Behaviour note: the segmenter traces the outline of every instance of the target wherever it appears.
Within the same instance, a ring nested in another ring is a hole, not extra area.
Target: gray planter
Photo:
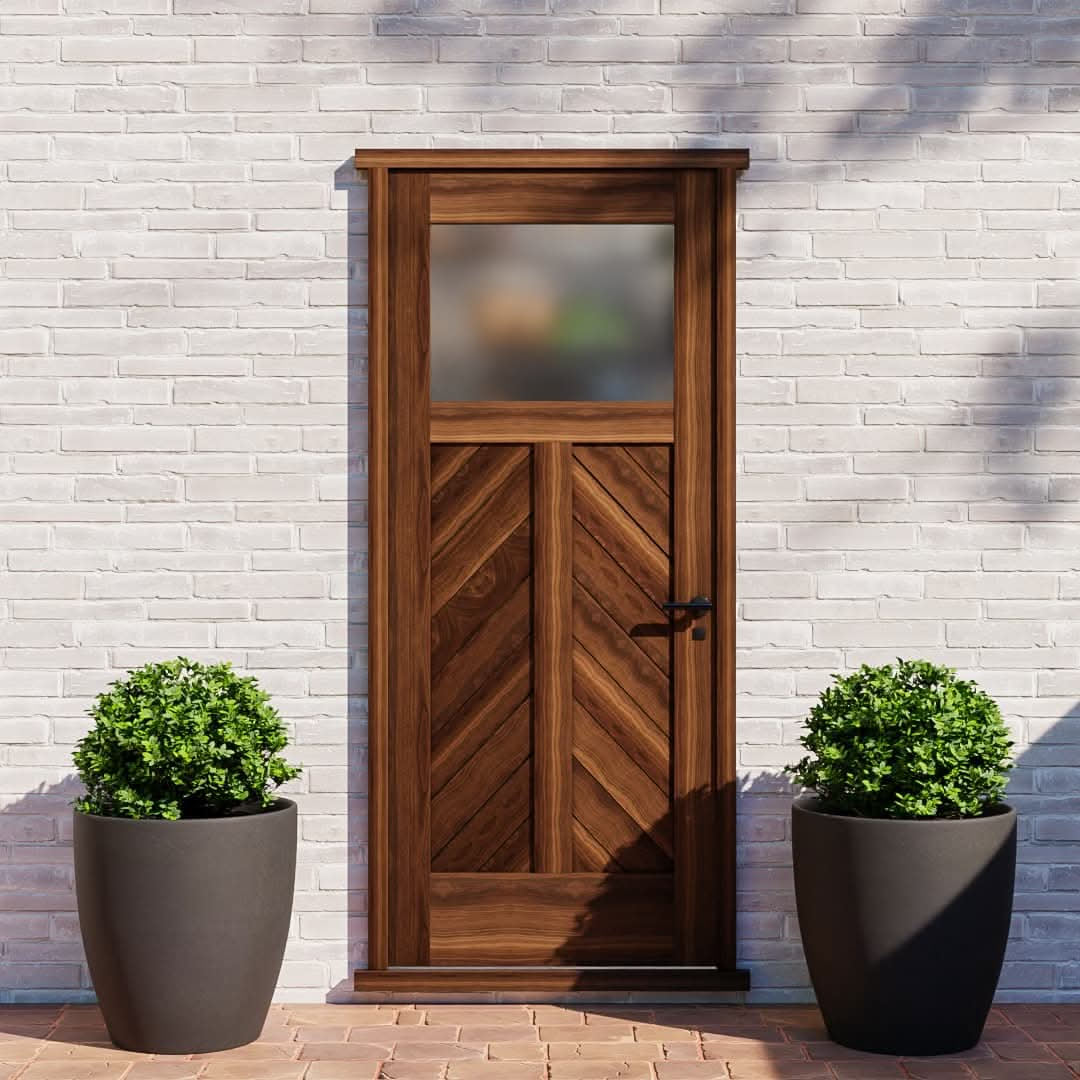
[[[290,921],[295,874],[297,813],[295,803],[281,798],[268,811],[217,818],[174,821],[122,819],[74,813],[75,874],[80,925],[92,980],[112,1041],[121,1048],[145,1052],[183,1054],[224,1049],[246,1044],[259,1036],[279,973]]]
[[[980,818],[926,821],[857,818],[819,812],[815,797],[798,798],[793,805],[792,836],[797,906],[807,964],[828,1031],[836,1042],[856,1049],[898,1055],[926,1055],[959,1052],[978,1042],[993,998],[1006,947],[1012,907],[1016,854],[1015,810],[1002,804]]]

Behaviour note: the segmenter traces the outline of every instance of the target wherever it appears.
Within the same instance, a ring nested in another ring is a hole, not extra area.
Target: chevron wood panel
[[[573,753],[574,870],[585,872],[667,873],[672,869],[670,653],[672,625],[660,605],[671,596],[671,525],[670,521],[671,455],[670,446],[579,445],[573,451],[573,511],[574,515],[573,668],[574,720]]]
[[[527,872],[531,869],[532,533],[530,450],[522,445],[432,445],[431,802],[431,869],[436,872]]]

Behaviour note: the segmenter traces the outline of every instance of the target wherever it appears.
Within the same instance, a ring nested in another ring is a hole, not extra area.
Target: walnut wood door
[[[591,986],[590,973],[620,971],[636,986],[646,972],[726,972],[732,986],[733,826],[731,739],[730,406],[731,167],[683,167],[678,154],[644,168],[612,167],[506,168],[430,154],[427,167],[368,166],[372,199],[371,971],[357,973],[357,986]]]

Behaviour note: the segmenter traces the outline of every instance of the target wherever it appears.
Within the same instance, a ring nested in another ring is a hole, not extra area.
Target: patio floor
[[[983,1042],[968,1053],[948,1058],[902,1060],[847,1051],[827,1040],[817,1011],[811,1007],[474,1005],[275,1005],[260,1042],[235,1050],[187,1058],[148,1056],[119,1051],[109,1044],[96,1007],[0,1006],[0,1080],[433,1080],[878,1080],[885,1077],[976,1078],[983,1080],[1069,1080],[1080,1075],[1080,1006],[1004,1006],[993,1011]]]

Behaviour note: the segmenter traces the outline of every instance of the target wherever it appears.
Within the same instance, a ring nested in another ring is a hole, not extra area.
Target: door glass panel
[[[431,394],[435,401],[521,400],[670,401],[672,397],[674,341],[673,226],[668,224],[436,224],[431,226]]]

